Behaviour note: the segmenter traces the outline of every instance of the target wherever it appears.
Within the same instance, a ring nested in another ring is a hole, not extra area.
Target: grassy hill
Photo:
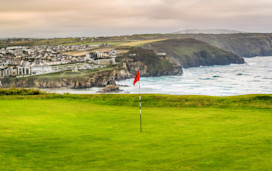
[[[272,56],[272,34],[245,33],[241,34],[218,34],[220,35],[206,34],[208,35],[203,34],[193,35],[195,34],[188,35],[184,35],[184,37],[187,37],[194,38],[199,40],[204,41],[212,45],[231,52],[243,57],[267,56]]]
[[[239,33],[235,34],[141,34],[133,35],[128,39],[130,40],[134,40],[134,39],[138,40],[159,39],[172,39],[191,38],[209,43],[211,45],[221,48],[221,49],[235,53],[235,54],[243,57],[266,56],[272,56],[272,34],[270,33]]]
[[[123,62],[126,63],[127,68],[129,72],[133,75],[135,75],[139,69],[140,67],[141,72],[141,76],[152,76],[173,75],[178,75],[182,74],[182,69],[172,58],[170,59],[167,55],[166,57],[162,57],[158,55],[152,50],[145,49],[141,47],[131,47],[129,51],[125,54],[122,56],[117,58],[117,61],[121,63]]]
[[[234,63],[244,63],[244,59],[230,52],[225,51],[216,47],[212,46],[205,42],[196,40],[197,39],[193,39],[187,38],[189,39],[169,39],[156,42],[148,43],[150,44],[145,44],[144,47],[149,49],[153,49],[159,52],[165,52],[169,55],[175,58],[176,61],[183,67],[194,67],[201,66],[220,65],[224,65]]]
[[[143,132],[139,132],[138,95],[54,95],[42,94],[28,96],[24,95],[10,96],[0,96],[0,148],[0,170],[271,170],[272,140],[271,130],[272,112],[272,95],[252,95],[229,97],[192,96],[142,95]]]

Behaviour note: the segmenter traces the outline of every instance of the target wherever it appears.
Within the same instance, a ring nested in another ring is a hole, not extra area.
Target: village
[[[77,45],[55,46],[14,46],[0,49],[0,78],[9,77],[24,77],[51,73],[65,71],[71,71],[76,72],[80,70],[99,68],[102,68],[116,63],[115,59],[119,54],[117,50],[111,49],[106,50],[102,51],[98,51],[100,47],[108,46],[104,44],[100,45],[96,44],[94,45]],[[78,52],[73,54],[72,52]]]

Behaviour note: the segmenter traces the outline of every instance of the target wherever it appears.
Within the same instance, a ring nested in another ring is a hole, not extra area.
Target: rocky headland
[[[226,51],[219,48],[211,45],[205,42],[190,38],[187,38],[183,39],[169,39],[148,44],[144,45],[144,48],[152,49],[157,51],[160,52],[165,52],[174,58],[175,61],[180,65],[185,68],[203,66],[221,65],[236,64],[240,64],[244,63],[244,59],[241,57],[231,52]]]

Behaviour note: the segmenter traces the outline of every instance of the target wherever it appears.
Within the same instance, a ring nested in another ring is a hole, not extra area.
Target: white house
[[[53,72],[53,70],[51,66],[47,65],[43,64],[45,65],[39,65],[41,64],[37,65],[33,65],[31,68],[32,73],[33,75],[42,74]]]

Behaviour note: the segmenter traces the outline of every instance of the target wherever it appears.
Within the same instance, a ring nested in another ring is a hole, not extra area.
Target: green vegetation
[[[230,52],[228,52],[214,46],[212,46],[205,42],[194,39],[189,38],[187,39],[171,39],[145,44],[144,47],[149,49],[153,49],[159,52],[165,52],[169,55],[173,57],[178,61],[181,66],[186,67],[197,67],[201,65],[203,66],[218,65],[223,65],[233,63],[242,63],[244,62],[243,58],[240,57]]]
[[[271,170],[272,154],[272,95],[249,95],[229,97],[190,96],[142,95],[143,103],[143,132],[139,132],[138,95],[69,95],[43,94],[32,96],[0,96],[0,170]]]
[[[130,61],[131,59],[135,62],[141,61],[140,62],[147,66],[148,73],[146,74],[155,76],[159,73],[168,72],[174,71],[173,70],[176,65],[170,62],[169,60],[162,58],[155,54],[153,50],[150,50],[144,49],[140,47],[132,47],[129,52],[121,57],[117,58],[117,60],[118,62],[123,60],[123,61],[127,60],[124,58],[129,58]],[[131,54],[137,54],[134,56],[128,56]],[[129,61],[127,64],[130,65]]]
[[[89,69],[77,71],[78,72],[68,71],[58,72],[46,74],[31,76],[18,78],[12,77],[6,77],[2,79],[2,83],[7,83],[11,81],[22,80],[28,80],[31,82],[36,79],[39,80],[53,80],[65,78],[79,78],[88,77],[95,73],[102,72],[110,71],[117,68],[117,65],[109,65],[109,66],[102,68]]]
[[[10,46],[20,46],[42,45],[68,45],[79,44],[83,45],[92,44],[108,44],[114,46],[126,43],[132,43],[143,41],[152,41],[158,39],[176,39],[191,38],[209,43],[211,45],[215,46],[224,50],[232,52],[238,55],[243,57],[264,56],[268,56],[272,54],[271,46],[272,44],[272,34],[268,33],[239,33],[235,34],[139,34],[122,36],[102,37],[89,37],[84,39],[76,38],[66,38],[44,39],[16,39],[0,40],[0,48]]]
[[[77,38],[61,38],[43,39],[19,39],[1,40],[0,43],[0,48],[4,47],[13,46],[25,46],[44,45],[84,45],[101,44],[116,45],[127,42],[128,41],[119,41],[109,40],[103,39],[102,41],[99,39],[90,37],[88,38],[83,39]]]
[[[44,94],[44,93],[37,89],[31,89],[15,88],[10,88],[8,89],[0,88],[0,95],[37,95]]]
[[[41,75],[34,76],[29,78],[47,79],[51,79],[68,78],[78,78],[87,77],[94,73],[106,71],[110,71],[116,68],[118,66],[114,65],[110,65],[104,68],[99,68],[83,70],[76,72],[70,71],[66,71],[54,73],[45,74]],[[27,77],[24,79],[28,79]]]

